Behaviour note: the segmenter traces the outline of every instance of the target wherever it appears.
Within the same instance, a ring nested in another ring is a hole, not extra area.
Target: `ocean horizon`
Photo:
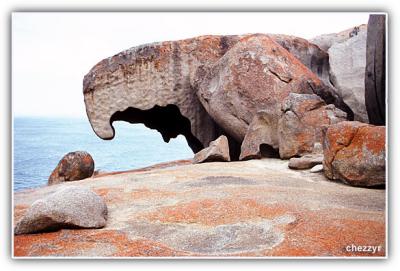
[[[98,137],[92,129],[88,120],[84,118],[62,117],[14,117],[13,138],[13,176],[14,192],[47,185],[48,178],[62,157],[69,152],[80,150],[91,154],[95,163],[95,170],[111,172],[127,170],[149,166],[158,163],[181,159],[193,158],[193,153],[187,143],[185,138],[181,135],[167,143],[163,141],[161,134],[146,127],[142,124],[132,124],[120,121],[114,122],[115,136],[112,140],[104,140]]]

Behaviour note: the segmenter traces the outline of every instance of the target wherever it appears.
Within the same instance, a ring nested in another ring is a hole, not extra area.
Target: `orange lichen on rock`
[[[149,240],[130,240],[125,233],[113,230],[63,230],[56,232],[15,236],[14,243],[14,256],[106,256],[121,257],[136,256],[186,256],[188,253],[176,251],[162,244]]]
[[[228,198],[219,200],[211,199],[198,200],[167,207],[163,207],[156,211],[145,214],[140,216],[151,221],[157,221],[171,223],[197,223],[210,226],[213,226],[225,224],[230,224],[251,219],[260,218],[267,218],[271,219],[287,213],[288,209],[283,206],[278,204],[266,205],[259,204],[257,201],[250,199],[240,199]]]
[[[319,212],[305,211],[296,226],[285,232],[285,239],[280,245],[271,250],[264,251],[264,256],[385,256],[385,223],[368,220],[344,219],[339,219],[329,218],[329,214],[325,212]],[[351,245],[360,246],[380,246],[380,250],[373,254],[370,252],[357,252],[347,251],[346,248]]]

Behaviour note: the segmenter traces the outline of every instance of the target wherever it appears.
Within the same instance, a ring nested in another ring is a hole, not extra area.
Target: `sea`
[[[81,150],[91,154],[95,162],[95,170],[110,172],[129,170],[148,166],[158,163],[181,159],[193,158],[193,154],[184,137],[179,136],[168,143],[164,142],[161,135],[155,130],[150,129],[141,124],[132,124],[120,121],[114,122],[115,136],[112,140],[103,140],[94,133],[87,119],[73,118],[14,117],[13,127],[13,189],[17,191],[46,185],[49,176],[62,157],[69,152]]]

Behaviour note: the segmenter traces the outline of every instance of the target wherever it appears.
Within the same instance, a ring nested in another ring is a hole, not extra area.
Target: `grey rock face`
[[[42,199],[35,201],[21,220],[17,224],[14,230],[14,235],[56,230],[62,228],[101,228],[106,225],[107,215],[107,206],[102,198],[87,188],[73,187],[66,187],[58,190],[54,193]]]
[[[366,58],[365,81],[365,98],[366,106],[370,123],[376,125],[385,125],[386,117],[386,41],[386,27],[385,25],[386,15],[370,15],[368,23]]]
[[[206,148],[195,154],[194,159],[194,163],[214,162],[218,161],[225,162],[230,161],[229,148],[228,140],[226,136],[220,136],[220,137],[210,143],[209,147]]]
[[[330,66],[330,78],[332,83],[337,90],[337,92],[342,98],[347,105],[351,108],[354,113],[354,120],[368,123],[368,117],[365,104],[365,84],[366,50],[367,28],[361,28],[358,32],[354,33],[353,36],[342,42],[335,43],[328,49]]]

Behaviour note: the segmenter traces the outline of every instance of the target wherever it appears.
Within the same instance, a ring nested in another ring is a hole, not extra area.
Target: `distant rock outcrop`
[[[35,201],[17,224],[14,231],[15,235],[22,234],[57,230],[61,228],[100,228],[105,226],[107,218],[107,206],[102,198],[87,188],[70,186],[66,188],[62,188],[42,199]]]
[[[325,174],[328,178],[340,180],[347,184],[355,186],[369,187],[385,185],[385,162],[386,154],[385,147],[386,143],[385,136],[385,126],[375,126],[358,122],[350,122],[346,121],[330,126],[327,130],[323,145],[324,151],[324,168]]]
[[[226,162],[230,161],[230,157],[229,150],[228,140],[226,136],[221,136],[214,141],[212,141],[208,147],[195,154],[194,159],[194,163],[215,162]]]
[[[326,34],[319,35],[309,40],[311,43],[316,45],[321,49],[327,52],[331,46],[335,44],[344,42],[358,34],[361,31],[366,31],[367,27],[367,25],[363,24],[358,26],[347,29],[338,33],[334,33]]]
[[[53,171],[49,177],[48,182],[49,185],[55,184],[63,182],[81,180],[92,176],[94,172],[95,163],[92,157],[89,153],[82,151],[75,151],[67,154],[60,160],[57,166]]]

